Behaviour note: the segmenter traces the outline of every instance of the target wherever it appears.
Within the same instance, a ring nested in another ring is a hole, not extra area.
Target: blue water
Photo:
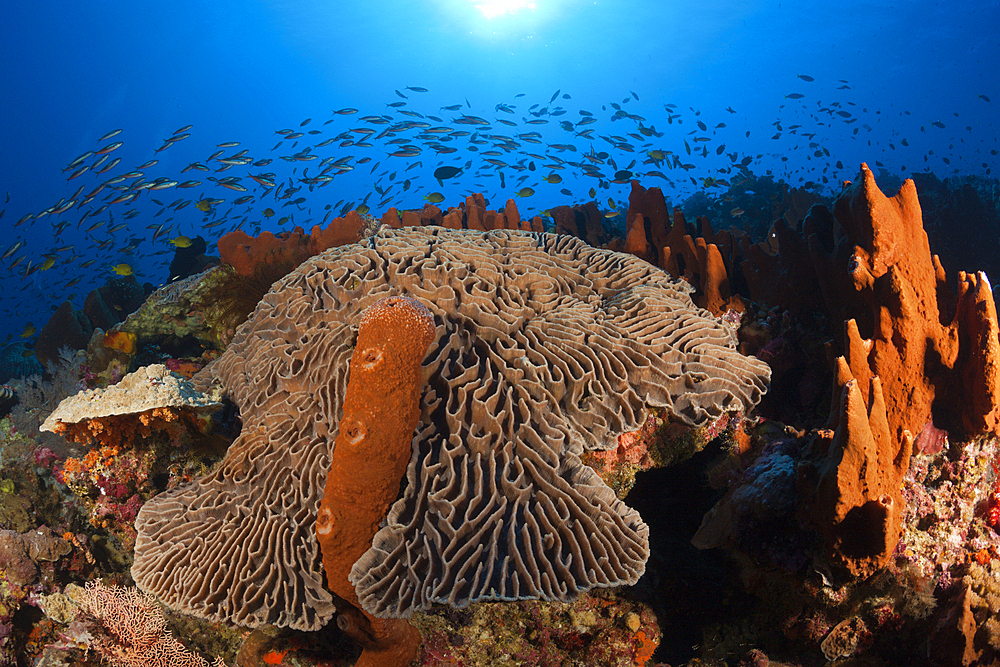
[[[20,240],[25,245],[0,262],[1,339],[17,339],[29,322],[40,330],[54,308],[67,297],[80,309],[88,291],[104,283],[113,264],[129,263],[142,283],[163,284],[177,234],[205,236],[211,252],[219,235],[239,226],[248,232],[312,226],[364,201],[378,218],[387,207],[420,208],[427,193],[442,192],[445,206],[459,204],[467,192],[482,191],[495,209],[525,186],[536,193],[516,200],[523,216],[560,204],[588,201],[591,187],[605,210],[624,205],[630,186],[611,182],[618,170],[630,170],[645,186],[659,186],[675,205],[699,189],[721,198],[726,187],[704,187],[704,178],[741,179],[739,165],[749,156],[747,170],[834,192],[865,161],[898,176],[931,169],[939,176],[997,173],[1000,96],[1000,2],[956,3],[621,1],[544,0],[489,19],[471,0],[278,2],[57,2],[43,0],[6,4],[4,17],[0,192],[4,251]],[[81,207],[79,201],[100,184],[154,158],[159,161],[122,185],[154,180],[201,181],[195,188],[142,191],[133,201],[100,207],[126,192],[106,188]],[[404,129],[363,146],[319,143],[353,129],[383,130],[408,120],[471,134],[420,138],[421,129]],[[122,160],[106,173],[63,171],[78,156],[122,141],[102,164]],[[238,165],[217,173],[219,162],[206,159],[224,142],[241,142],[220,155],[274,160],[266,166]],[[354,166],[312,192],[300,179],[319,176],[321,160]],[[301,190],[282,200],[249,177],[264,173]],[[653,149],[677,154],[679,167],[645,163]],[[81,185],[85,188],[68,211],[18,221],[69,200]],[[397,137],[422,150],[416,157],[389,157]],[[464,168],[459,176],[439,185],[431,173],[442,164]],[[232,176],[248,191],[232,191],[209,180]],[[223,200],[205,215],[193,204],[206,198]],[[457,123],[464,114],[488,120],[488,127]],[[190,124],[189,137],[164,145],[177,129]],[[56,259],[51,269],[30,271],[49,254]],[[284,129],[307,134],[296,140],[282,139]],[[601,176],[583,174],[583,163],[599,167]],[[541,145],[516,136],[539,131]],[[484,162],[491,149],[506,168]],[[295,154],[319,156],[312,161],[285,161]],[[607,152],[601,165],[582,156]],[[212,171],[181,170],[198,161]],[[561,184],[542,181],[550,172],[561,176]],[[99,143],[101,136],[120,127],[121,134]],[[385,115],[388,126],[361,119]],[[578,126],[589,111],[598,122]],[[402,115],[404,109],[441,120]],[[647,137],[639,125],[663,134]],[[457,150],[437,153],[432,144]]]

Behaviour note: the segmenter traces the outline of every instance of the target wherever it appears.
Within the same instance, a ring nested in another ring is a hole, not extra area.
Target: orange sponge
[[[342,610],[337,624],[365,647],[357,665],[406,665],[414,658],[421,639],[418,631],[403,619],[379,619],[360,610],[354,586],[347,580],[353,564],[366,552],[396,496],[411,455],[411,438],[419,420],[422,384],[421,364],[435,334],[434,320],[427,308],[411,297],[387,297],[367,309],[362,317],[356,346],[351,359],[349,380],[340,425],[316,526],[329,588],[355,609]]]

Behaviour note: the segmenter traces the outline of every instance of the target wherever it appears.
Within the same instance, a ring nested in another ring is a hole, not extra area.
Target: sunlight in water
[[[479,1],[473,0],[475,7],[480,10],[485,18],[490,19],[507,14],[512,14],[522,9],[534,10],[536,5],[529,0],[485,0]]]

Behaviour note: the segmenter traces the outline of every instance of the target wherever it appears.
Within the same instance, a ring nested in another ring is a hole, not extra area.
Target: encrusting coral
[[[410,295],[429,305],[438,331],[422,368],[427,381],[402,498],[396,501],[365,560],[365,581],[352,569],[362,608],[378,616],[405,616],[439,601],[459,607],[480,599],[573,599],[588,588],[636,583],[649,553],[647,526],[579,458],[584,450],[617,447],[617,435],[642,427],[652,407],[660,407],[678,421],[699,427],[728,413],[751,410],[767,387],[768,369],[761,361],[739,355],[733,331],[690,302],[690,287],[634,257],[590,247],[573,237],[513,231],[478,232],[433,228],[383,229],[368,242],[331,249],[305,263],[273,286],[223,355],[193,378],[199,388],[218,380],[240,409],[244,428],[217,470],[188,486],[156,495],[140,512],[133,575],[137,584],[181,612],[253,627],[270,624],[314,631],[333,618],[335,603],[323,582],[315,524],[343,406],[355,329],[363,310],[385,296]]]
[[[410,297],[388,297],[372,305],[362,314],[339,430],[316,523],[328,587],[354,609],[360,607],[354,587],[347,579],[355,562],[367,549],[396,496],[410,456],[410,440],[420,418],[421,364],[435,333],[434,318],[420,302]],[[403,667],[415,657],[421,634],[405,620],[376,618],[368,612],[363,616],[340,609],[337,625],[365,647],[357,666]]]
[[[75,442],[87,443],[93,441],[106,446],[128,445],[137,435],[145,437],[155,430],[166,430],[175,422],[215,411],[221,407],[220,403],[195,391],[188,380],[169,370],[162,363],[143,367],[124,377],[119,383],[103,389],[85,390],[63,400],[41,425],[41,430],[58,433]]]

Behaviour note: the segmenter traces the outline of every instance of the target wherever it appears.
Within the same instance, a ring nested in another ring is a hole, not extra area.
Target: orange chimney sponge
[[[420,417],[421,363],[435,335],[434,318],[418,300],[403,296],[384,298],[367,309],[361,319],[357,344],[351,359],[350,376],[339,430],[316,523],[328,586],[334,593],[357,608],[358,600],[348,575],[355,561],[368,549],[396,496],[411,453],[410,442]],[[421,635],[405,620],[379,619],[367,614],[369,628],[352,634],[365,648],[358,664],[405,665],[414,659]]]

